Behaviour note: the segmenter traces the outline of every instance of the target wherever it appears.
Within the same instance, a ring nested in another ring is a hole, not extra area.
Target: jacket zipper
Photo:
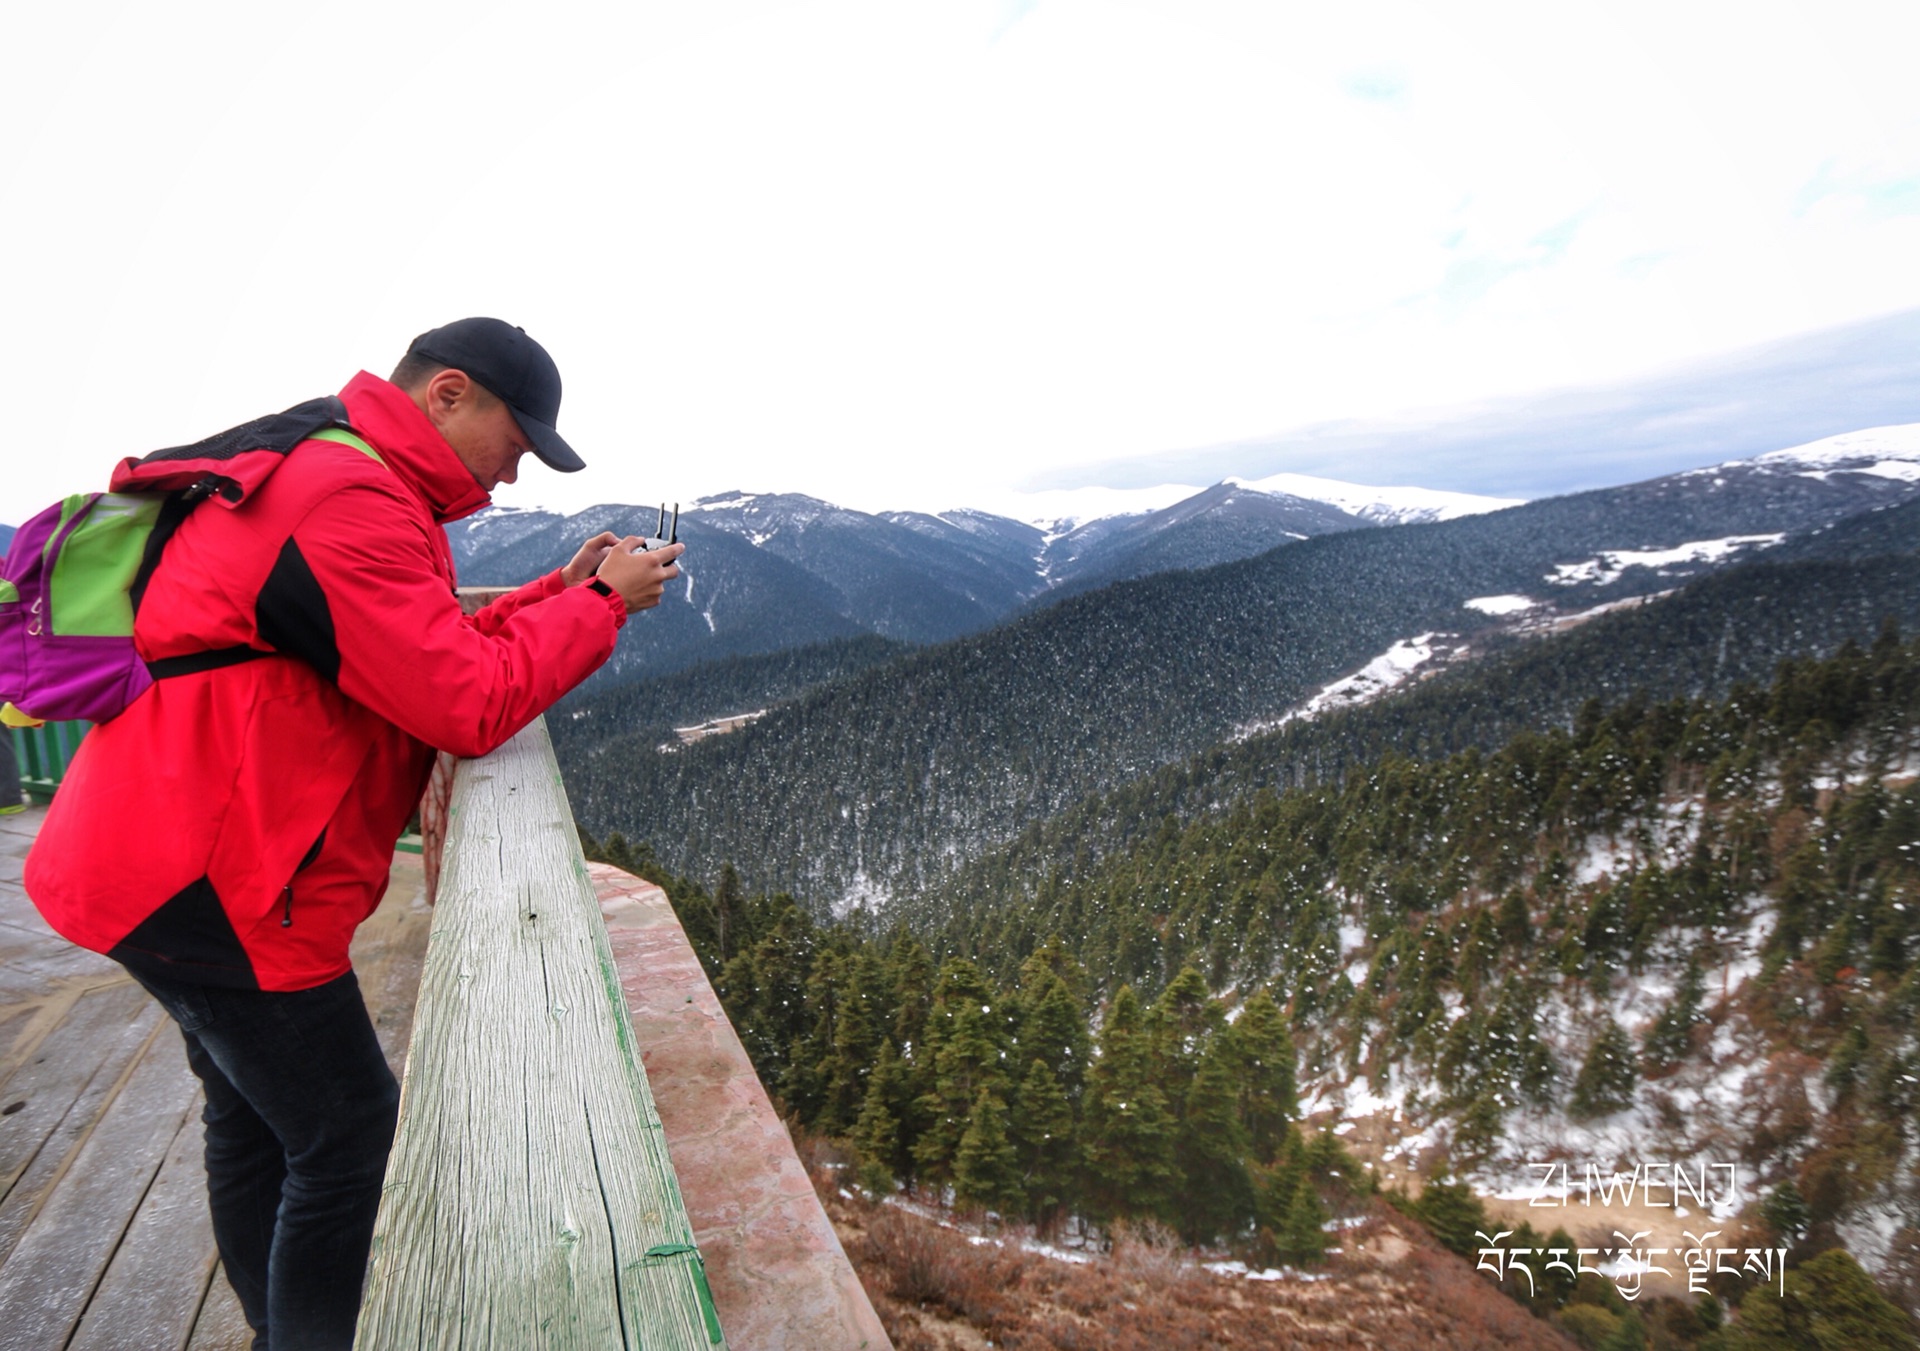
[[[316,860],[324,845],[327,830],[323,827],[319,835],[297,866],[294,875],[296,877]],[[283,889],[283,916],[281,922],[281,928],[290,928],[292,924],[293,884],[291,878]]]

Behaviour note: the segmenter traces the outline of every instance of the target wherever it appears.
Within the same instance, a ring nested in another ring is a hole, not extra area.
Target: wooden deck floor
[[[250,1333],[218,1265],[204,1197],[198,1091],[174,1026],[116,964],[70,945],[47,928],[21,889],[22,864],[45,809],[0,818],[0,1349],[14,1351],[243,1351]],[[354,941],[354,963],[395,1074],[404,1058],[429,922],[418,858],[400,855],[386,901]]]

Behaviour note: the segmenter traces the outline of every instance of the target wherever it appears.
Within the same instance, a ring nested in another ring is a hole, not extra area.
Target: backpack
[[[245,645],[145,662],[134,649],[134,618],[168,541],[190,513],[209,498],[236,507],[266,480],[295,446],[308,439],[331,439],[381,459],[349,426],[343,402],[330,395],[230,429],[204,441],[121,461],[107,492],[72,495],[38,513],[16,531],[0,570],[0,718],[15,726],[67,720],[105,721],[117,715],[156,680],[274,655]]]

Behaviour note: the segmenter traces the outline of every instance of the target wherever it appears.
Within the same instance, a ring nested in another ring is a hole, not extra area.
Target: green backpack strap
[[[336,426],[322,429],[313,433],[309,439],[324,440],[348,446],[358,450],[370,457],[376,462],[384,465],[383,459],[370,444],[350,429]]]

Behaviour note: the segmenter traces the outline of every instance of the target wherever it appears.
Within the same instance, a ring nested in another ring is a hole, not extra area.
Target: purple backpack
[[[6,701],[5,720],[14,725],[73,719],[100,722],[118,713],[151,683],[152,676],[134,649],[132,587],[165,498],[157,495],[96,493],[71,496],[39,513],[16,532],[0,572],[0,700]]]
[[[344,405],[327,397],[239,427],[203,442],[123,462],[114,478],[159,485],[156,489],[72,495],[39,513],[16,531],[0,570],[0,721],[17,726],[68,720],[104,721],[118,714],[159,678],[207,670],[273,654],[245,645],[148,662],[134,649],[134,618],[167,540],[195,507],[216,493],[234,503],[262,481],[294,446],[307,439],[335,440],[380,457],[347,427]]]

